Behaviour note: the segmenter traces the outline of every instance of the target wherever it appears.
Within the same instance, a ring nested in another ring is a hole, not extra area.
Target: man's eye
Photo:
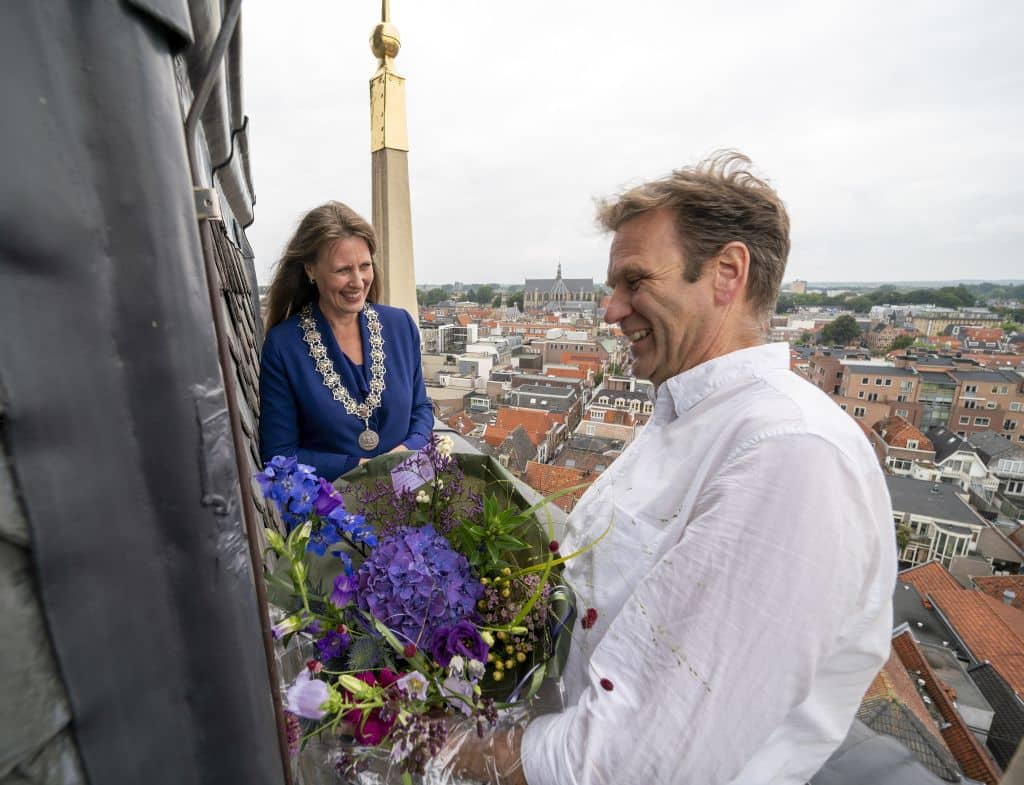
[[[637,290],[642,279],[640,278],[631,278],[626,281],[628,287],[632,292]]]

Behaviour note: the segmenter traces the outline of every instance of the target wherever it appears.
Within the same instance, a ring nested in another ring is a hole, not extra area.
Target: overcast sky
[[[593,200],[730,146],[743,150],[775,185],[790,209],[794,244],[785,278],[842,281],[1024,278],[1024,59],[1021,38],[1024,4],[1013,0],[917,0],[680,2],[391,0],[391,14],[403,41],[395,69],[407,79],[415,263],[418,283],[469,282],[521,283],[525,277],[552,277],[559,260],[565,276],[605,279],[608,239],[593,226]],[[381,11],[376,0],[253,0],[243,6],[246,111],[250,116],[257,219],[249,231],[263,282],[302,212],[328,199],[340,199],[370,218],[368,81],[377,66],[367,41]]]

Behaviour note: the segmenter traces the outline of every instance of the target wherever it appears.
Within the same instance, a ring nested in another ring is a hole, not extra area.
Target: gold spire
[[[370,40],[372,53],[378,58],[380,70],[390,71],[393,64],[393,60],[398,54],[401,44],[398,29],[390,21],[389,0],[382,0],[381,21],[373,30]]]

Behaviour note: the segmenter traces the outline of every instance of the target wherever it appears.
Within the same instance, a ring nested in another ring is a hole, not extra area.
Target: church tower
[[[370,81],[370,106],[372,173],[372,222],[378,237],[377,262],[381,275],[382,303],[404,308],[418,321],[413,253],[410,194],[407,156],[409,147],[405,103],[405,79],[393,71],[394,59],[401,48],[398,29],[390,23],[389,0],[382,0],[381,20],[371,35],[371,48],[379,63],[378,69]]]

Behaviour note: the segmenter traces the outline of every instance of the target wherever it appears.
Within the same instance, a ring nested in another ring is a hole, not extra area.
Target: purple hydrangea
[[[483,593],[483,586],[472,574],[467,559],[453,549],[446,539],[429,525],[419,529],[404,527],[382,540],[358,570],[359,590],[357,601],[360,606],[397,633],[406,641],[422,645],[431,642],[438,628],[453,625],[465,619],[475,618],[475,605]]]

